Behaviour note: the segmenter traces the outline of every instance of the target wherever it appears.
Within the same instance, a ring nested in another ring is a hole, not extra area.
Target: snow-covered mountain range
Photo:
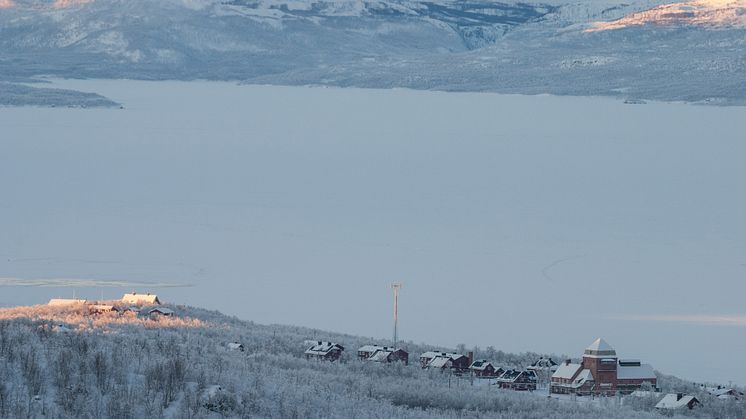
[[[551,0],[532,2],[477,0],[317,0],[0,0],[0,73],[5,80],[27,80],[38,75],[79,78],[200,79],[237,80],[251,83],[312,84],[351,86],[587,95],[616,95],[635,98],[735,104],[746,103],[743,44],[746,40],[744,0],[697,0],[673,4],[660,0],[601,0]]]

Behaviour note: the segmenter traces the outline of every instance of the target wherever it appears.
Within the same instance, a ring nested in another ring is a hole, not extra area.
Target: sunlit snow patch
[[[648,25],[671,26],[698,26],[716,28],[746,28],[746,0],[694,0],[692,1],[675,3],[658,6],[649,10],[635,13],[614,21],[606,22],[595,22],[585,31],[592,32]]]

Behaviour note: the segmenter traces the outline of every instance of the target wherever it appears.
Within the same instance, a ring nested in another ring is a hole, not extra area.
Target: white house
[[[148,293],[144,294],[138,293],[134,293],[125,294],[122,299],[122,302],[129,304],[144,305],[160,305],[161,303],[157,295]]]
[[[691,409],[700,404],[699,400],[695,397],[690,395],[684,395],[681,393],[672,393],[665,396],[656,404],[655,408],[661,410],[674,410],[686,408]]]
[[[81,304],[86,304],[88,300],[80,299],[51,299],[48,304],[50,306],[63,306]]]

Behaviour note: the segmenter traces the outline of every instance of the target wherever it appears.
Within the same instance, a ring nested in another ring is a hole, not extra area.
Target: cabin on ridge
[[[150,309],[148,312],[148,316],[150,316],[150,318],[155,318],[161,316],[169,317],[173,317],[175,313],[174,311],[168,308],[162,307],[155,307],[157,308]]]
[[[148,293],[144,294],[133,292],[134,293],[125,294],[121,301],[128,304],[143,305],[160,305],[161,303],[157,295]]]
[[[81,299],[51,299],[48,304],[50,306],[64,306],[80,304],[80,305],[87,304],[87,300]]]

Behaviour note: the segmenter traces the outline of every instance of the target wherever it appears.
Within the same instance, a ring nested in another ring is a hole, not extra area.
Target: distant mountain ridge
[[[75,0],[5,0],[0,6],[0,78],[7,80],[29,80],[40,75],[70,78],[192,79],[232,80],[254,83],[349,86],[383,88],[397,87],[444,90],[620,96],[625,98],[722,104],[746,104],[746,80],[742,47],[745,30],[726,19],[717,32],[684,18],[636,24],[638,18],[670,7],[660,0],[625,2],[618,0],[547,0],[535,3],[480,0],[383,0],[379,1],[337,0],[304,1],[300,0]],[[732,14],[740,19],[741,1],[733,1]],[[707,6],[723,0],[694,0]],[[687,79],[670,78],[672,74],[687,74]],[[593,31],[601,27],[615,30]]]

